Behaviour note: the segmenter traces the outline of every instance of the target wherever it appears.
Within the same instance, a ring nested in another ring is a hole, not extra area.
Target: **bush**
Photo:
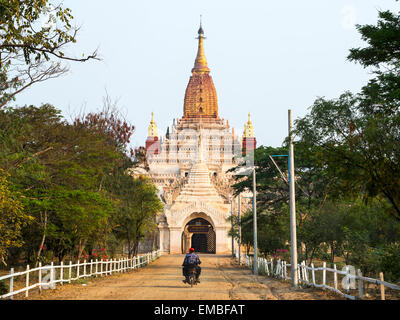
[[[9,287],[8,283],[4,280],[1,280],[0,283],[0,295],[3,295],[8,293],[9,291]]]
[[[386,280],[392,282],[396,282],[394,283],[400,282],[400,243],[393,243],[385,246],[384,249],[380,253],[380,264],[381,270],[384,274]]]

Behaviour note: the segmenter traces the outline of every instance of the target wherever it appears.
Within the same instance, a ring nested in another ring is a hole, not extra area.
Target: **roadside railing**
[[[77,261],[74,265],[71,260],[68,265],[62,262],[58,265],[51,264],[44,266],[40,263],[38,267],[30,269],[28,264],[26,270],[21,272],[14,272],[14,268],[11,268],[9,275],[1,276],[0,281],[9,281],[9,293],[0,296],[0,299],[8,298],[12,300],[15,295],[25,292],[25,297],[29,297],[29,291],[37,287],[41,293],[43,289],[55,289],[57,284],[70,283],[77,280],[94,276],[97,277],[107,276],[116,273],[122,273],[143,267],[147,265],[158,258],[161,254],[160,250],[141,255],[130,258],[126,258],[103,260]],[[15,287],[15,278],[25,276],[25,287],[19,289],[14,291]],[[31,285],[30,281],[33,277],[30,274],[37,272],[37,282]]]
[[[304,261],[299,264],[297,270],[299,283],[336,292],[338,294],[348,299],[355,300],[362,300],[364,297],[364,282],[374,284],[379,286],[381,300],[385,300],[385,287],[395,290],[400,291],[400,286],[384,281],[383,273],[380,273],[380,279],[375,279],[363,276],[361,271],[359,268],[356,273],[348,266],[344,267],[344,271],[338,270],[335,263],[332,268],[328,268],[325,261],[321,267],[315,267],[313,263],[308,267]],[[276,277],[285,280],[291,280],[290,272],[287,270],[292,266],[279,258],[274,266],[274,259],[268,260],[264,258],[258,258],[258,270],[268,276]],[[245,254],[243,264],[252,269],[254,262],[254,258]],[[327,284],[327,273],[329,272],[333,273],[333,287]],[[322,272],[322,283],[317,283],[316,278],[316,272]],[[341,283],[341,287],[347,292],[342,292],[339,288],[338,275],[343,276]],[[358,289],[358,295],[349,295],[350,289]],[[236,258],[238,257],[238,252],[235,252]]]

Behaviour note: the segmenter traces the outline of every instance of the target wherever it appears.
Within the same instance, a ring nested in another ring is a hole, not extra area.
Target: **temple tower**
[[[244,130],[242,138],[242,147],[243,153],[244,155],[249,152],[253,151],[256,147],[256,139],[254,133],[254,129],[251,121],[251,117],[250,112],[248,116],[248,121],[244,126]]]
[[[150,124],[148,128],[148,136],[146,142],[146,149],[147,153],[152,153],[156,155],[158,155],[160,151],[160,143],[159,139],[157,126],[154,120],[154,112],[152,112],[152,118]]]
[[[159,246],[164,253],[185,253],[190,247],[194,247],[198,252],[209,253],[227,253],[231,251],[231,240],[228,234],[231,226],[227,219],[231,216],[230,207],[230,199],[232,195],[232,173],[226,172],[238,164],[235,159],[235,155],[242,156],[242,141],[235,134],[228,121],[220,118],[217,94],[210,72],[204,50],[204,30],[200,24],[197,38],[198,42],[196,58],[186,90],[183,103],[183,117],[173,121],[165,136],[159,138],[153,115],[149,128],[148,137],[146,142],[147,160],[150,170],[149,175],[160,191],[161,197],[165,203],[163,212],[158,216]],[[254,131],[249,119],[249,127],[245,130],[246,136],[244,141],[250,141],[255,149]],[[236,201],[232,206],[236,211]]]

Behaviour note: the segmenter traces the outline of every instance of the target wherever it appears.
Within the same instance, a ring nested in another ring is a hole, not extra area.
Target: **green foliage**
[[[136,252],[137,245],[146,233],[154,229],[155,214],[162,208],[156,189],[147,179],[134,180],[125,169],[132,167],[133,162],[126,148],[134,127],[121,120],[118,112],[108,112],[92,113],[81,119],[76,119],[71,125],[62,118],[59,111],[49,104],[40,107],[30,106],[0,110],[0,136],[4,138],[0,140],[0,168],[8,172],[13,191],[20,204],[20,212],[28,212],[35,220],[27,227],[16,227],[15,232],[20,234],[20,242],[11,243],[7,247],[13,252],[10,261],[17,262],[20,255],[24,254],[28,262],[51,261],[55,256],[61,260],[66,256],[86,257],[102,248],[101,255],[107,255],[107,242],[113,251],[125,241],[124,237],[114,238],[120,242],[111,245],[110,241],[120,228],[127,228]],[[7,201],[11,199],[11,195],[6,195]]]
[[[32,217],[24,213],[22,204],[19,200],[19,194],[10,190],[10,182],[7,180],[8,176],[0,167],[0,263],[6,264],[5,260],[7,255],[7,250],[11,247],[18,247],[22,245],[21,232],[22,228],[30,222]]]
[[[7,280],[0,280],[0,295],[3,295],[9,293],[9,286],[7,282],[5,281]]]
[[[61,61],[65,60],[74,61],[85,61],[96,58],[96,53],[80,59],[65,54],[66,46],[76,42],[78,28],[72,26],[73,17],[70,9],[61,7],[62,5],[53,6],[50,0],[0,0],[0,108],[21,92],[32,85],[58,76],[65,73],[68,68],[61,66]]]
[[[114,175],[109,176],[106,182],[106,188],[110,189],[115,197],[119,200],[115,215],[113,217],[114,224],[113,231],[117,238],[127,243],[129,252],[129,256],[136,255],[139,243],[146,235],[154,231],[156,227],[155,219],[157,213],[162,210],[163,205],[157,195],[157,189],[146,177],[133,178],[120,171],[116,171]]]

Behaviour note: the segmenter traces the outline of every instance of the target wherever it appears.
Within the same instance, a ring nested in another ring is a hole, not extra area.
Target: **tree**
[[[86,57],[77,58],[66,54],[65,50],[69,44],[76,42],[77,34],[80,28],[71,26],[73,18],[70,9],[61,7],[62,5],[53,6],[50,0],[0,0],[0,108],[4,106],[18,94],[32,85],[36,83],[60,76],[68,71],[67,67],[61,65],[62,61],[74,61],[83,62],[93,59],[98,59],[96,51]]]
[[[372,199],[378,197],[386,199],[392,205],[391,212],[400,221],[400,83],[400,15],[387,11],[380,11],[377,25],[357,25],[363,39],[368,43],[368,47],[351,49],[348,60],[359,63],[366,68],[372,68],[376,77],[371,80],[364,86],[359,94],[345,93],[338,98],[329,100],[322,98],[316,100],[309,114],[305,117],[296,121],[296,133],[302,143],[311,143],[318,155],[320,164],[330,175],[338,177],[339,189],[344,194],[356,196],[361,192],[365,200]]]
[[[23,243],[23,239],[21,239],[21,229],[31,221],[32,217],[24,213],[22,203],[18,200],[19,196],[18,193],[14,192],[10,189],[10,183],[7,179],[8,176],[3,169],[0,168],[0,261],[4,264],[6,264],[5,259],[6,259],[7,251],[10,247],[20,247]]]
[[[103,189],[103,180],[117,168],[131,163],[123,148],[134,127],[120,120],[114,112],[107,120],[107,126],[100,126],[98,122],[82,122],[76,121],[72,124],[67,123],[60,115],[60,111],[49,105],[38,107],[30,106],[0,110],[0,136],[5,137],[0,142],[0,166],[9,172],[16,188],[20,191],[25,209],[35,217],[34,223],[28,228],[24,229],[24,235],[27,240],[25,247],[29,257],[34,250],[34,260],[38,262],[45,247],[57,253],[60,258],[77,245],[77,256],[80,257],[88,241],[97,242],[104,241],[106,229],[115,205],[110,199],[109,191]],[[94,113],[92,119],[100,119]],[[113,139],[115,131],[117,139]],[[108,130],[109,126],[113,131]]]
[[[157,214],[162,210],[163,206],[161,201],[157,195],[157,188],[152,184],[148,178],[142,177],[135,179],[124,172],[120,172],[108,178],[107,184],[108,188],[112,188],[112,192],[115,198],[119,200],[118,206],[115,215],[113,216],[114,226],[114,232],[120,240],[126,241],[128,248],[128,253],[129,257],[136,255],[139,243],[147,234],[153,231],[156,227],[155,219]]]

